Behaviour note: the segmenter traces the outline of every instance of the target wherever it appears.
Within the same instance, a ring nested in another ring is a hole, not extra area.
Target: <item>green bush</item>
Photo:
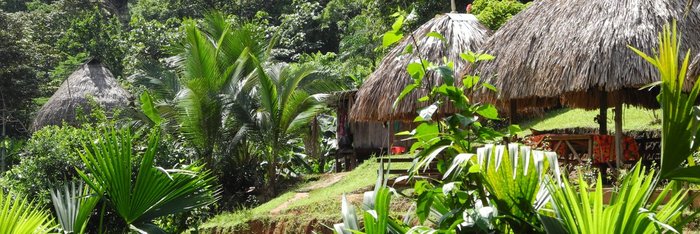
[[[48,126],[34,133],[27,142],[20,156],[20,163],[7,172],[0,181],[1,185],[6,188],[12,188],[13,191],[35,198],[38,203],[44,205],[50,202],[49,190],[56,188],[68,181],[77,179],[77,174],[74,168],[83,166],[78,153],[81,148],[80,138],[82,134],[89,131],[68,126],[61,127],[53,126]]]
[[[527,7],[527,5],[515,0],[475,0],[472,5],[472,13],[477,16],[480,22],[492,30],[496,30],[502,26],[506,22],[514,15],[518,13]]]

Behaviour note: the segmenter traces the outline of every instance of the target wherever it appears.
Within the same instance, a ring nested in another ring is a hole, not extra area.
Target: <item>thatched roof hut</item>
[[[483,46],[489,54],[496,56],[495,60],[482,63],[476,68],[483,80],[494,85],[499,91],[495,98],[504,102],[516,100],[517,108],[532,106],[541,107],[561,103],[568,106],[589,109],[599,108],[603,99],[609,107],[619,102],[651,108],[658,107],[654,92],[637,89],[660,79],[655,69],[626,46],[630,45],[648,53],[658,48],[657,35],[665,24],[677,19],[679,31],[682,35],[682,52],[691,49],[695,52],[700,51],[700,9],[696,3],[687,9],[686,1],[670,0],[539,0],[516,15],[493,35]]]
[[[392,120],[414,121],[417,110],[429,103],[418,103],[418,99],[426,94],[428,90],[416,90],[411,94],[406,96],[392,112],[392,105],[401,92],[412,80],[406,69],[408,64],[419,61],[419,57],[436,63],[442,61],[443,56],[453,61],[456,69],[460,69],[467,66],[466,62],[458,56],[465,51],[477,51],[491,33],[486,27],[479,23],[475,16],[468,14],[451,14],[438,15],[421,26],[410,35],[406,35],[384,58],[378,67],[368,78],[358,91],[356,103],[351,112],[351,119],[355,121],[372,121],[381,122]],[[435,85],[440,83],[440,76],[430,71],[425,78]],[[431,32],[437,32],[444,36],[447,42],[446,44],[437,38],[427,36]],[[404,52],[406,47],[414,42],[413,37],[417,43],[412,53],[408,54]],[[443,113],[450,112],[452,108],[447,105],[439,112]]]
[[[69,124],[77,124],[76,117],[77,109],[82,109],[85,113],[89,113],[90,106],[89,103],[90,98],[107,111],[113,110],[117,108],[126,108],[129,104],[132,96],[121,86],[108,69],[96,60],[93,60],[82,65],[66,79],[58,89],[37,113],[32,125],[32,131],[36,131],[45,126],[52,125],[61,125],[64,121]]]

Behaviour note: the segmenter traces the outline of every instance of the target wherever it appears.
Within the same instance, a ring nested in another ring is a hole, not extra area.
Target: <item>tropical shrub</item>
[[[60,187],[68,181],[76,180],[78,176],[74,168],[83,168],[83,164],[79,156],[79,150],[82,149],[81,143],[83,135],[91,135],[92,131],[87,128],[77,128],[69,126],[47,126],[36,132],[32,136],[27,142],[20,156],[20,163],[5,173],[1,181],[3,187],[12,189],[14,191],[35,198],[35,202],[40,205],[48,204],[50,201],[49,190]]]
[[[54,226],[54,220],[49,212],[39,208],[40,206],[24,197],[14,197],[0,190],[0,234],[33,233],[52,233]]]
[[[214,203],[219,198],[219,187],[212,183],[214,179],[203,166],[195,164],[185,165],[178,169],[165,169],[153,165],[154,159],[158,149],[157,145],[161,134],[156,128],[149,134],[148,143],[139,165],[133,147],[134,136],[129,128],[117,129],[113,127],[107,127],[100,130],[101,135],[94,140],[94,135],[84,135],[85,139],[93,138],[93,140],[84,140],[85,152],[80,154],[86,170],[77,169],[79,175],[98,196],[103,196],[115,211],[132,230],[150,232],[163,231],[152,223],[153,219],[172,214],[188,211]],[[134,165],[138,165],[138,170],[133,170]]]
[[[524,4],[516,0],[475,0],[472,5],[472,12],[482,24],[493,30],[496,30],[509,20],[514,15],[518,13],[527,7],[527,4]]]
[[[25,143],[26,143],[26,139],[20,138],[11,138],[6,136],[5,138],[0,140],[0,173],[4,173],[19,162],[21,153]]]
[[[495,219],[499,225],[498,229],[516,233],[536,233],[544,231],[537,214],[546,204],[549,200],[549,193],[546,189],[547,177],[553,174],[556,179],[561,176],[558,166],[557,155],[553,152],[549,152],[533,150],[529,147],[516,144],[510,144],[506,146],[502,145],[490,145],[477,149],[476,159],[479,166],[486,190],[489,194],[489,202],[498,210],[498,215]],[[550,166],[554,169],[549,171]]]
[[[691,220],[695,215],[684,217],[683,213],[689,206],[692,200],[688,198],[688,189],[672,192],[675,181],[673,181],[662,189],[656,198],[652,200],[652,195],[659,184],[659,178],[652,169],[648,172],[639,162],[632,172],[625,176],[618,191],[612,193],[609,204],[605,204],[603,198],[603,187],[599,173],[594,192],[584,180],[582,175],[578,178],[578,190],[565,177],[560,184],[553,180],[546,185],[552,197],[552,208],[556,218],[542,216],[543,222],[549,233],[560,233],[564,231],[571,234],[578,233],[645,233],[680,232],[687,221]],[[662,205],[665,199],[669,200]]]
[[[662,178],[688,181],[694,183],[700,183],[700,166],[696,165],[693,155],[700,149],[700,130],[699,125],[700,109],[695,104],[700,93],[700,82],[695,82],[696,77],[686,77],[690,60],[690,49],[686,53],[679,65],[680,51],[680,36],[677,31],[677,27],[674,21],[673,26],[667,25],[663,27],[663,32],[659,33],[659,48],[655,55],[651,56],[630,46],[636,53],[658,69],[660,81],[649,86],[659,85],[661,90],[658,99],[662,109],[661,166],[659,173]],[[690,82],[694,83],[691,88],[686,82],[686,78],[690,78]],[[685,90],[687,85],[690,90]]]

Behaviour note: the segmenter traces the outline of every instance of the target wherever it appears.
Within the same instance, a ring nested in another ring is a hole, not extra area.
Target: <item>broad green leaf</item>
[[[514,135],[519,133],[523,131],[520,127],[519,125],[510,125],[508,128],[509,135]]]
[[[441,78],[443,82],[443,84],[447,84],[451,86],[454,86],[454,72],[450,67],[444,66],[440,66],[436,68],[436,69]]]
[[[394,102],[392,106],[393,109],[395,109],[405,96],[412,92],[418,86],[415,84],[410,84],[405,87]]]
[[[476,58],[475,54],[471,52],[466,52],[468,53],[461,53],[460,56],[463,59],[468,62],[473,64],[474,63],[476,62]]]
[[[427,37],[433,37],[438,39],[444,43],[448,42],[447,41],[445,37],[439,33],[434,31],[427,33],[426,36]]]
[[[403,53],[401,54],[412,54],[414,50],[413,44],[408,44],[404,49]]]
[[[490,90],[494,92],[497,92],[497,88],[494,86],[488,83],[482,83],[483,86]]]
[[[392,25],[392,30],[395,32],[399,32],[401,29],[403,25],[405,18],[403,15],[399,15],[396,19],[394,23]]]
[[[466,127],[477,121],[478,121],[478,116],[472,116],[468,117],[458,113],[459,114],[455,114],[449,118],[456,118],[459,122],[462,127]]]
[[[479,61],[489,61],[495,59],[495,57],[491,55],[487,54],[479,54],[477,58],[476,59],[477,63]]]
[[[163,121],[163,120],[160,115],[156,109],[152,100],[152,98],[148,92],[149,91],[144,91],[140,96],[141,108],[142,112],[156,125],[160,125]]]
[[[403,38],[403,34],[402,33],[394,32],[388,32],[383,35],[382,44],[383,48],[388,48],[394,44],[395,43],[399,41]]]
[[[480,80],[480,77],[478,76],[472,76],[468,75],[464,77],[462,81],[464,86],[466,89],[470,89],[478,84]]]
[[[438,136],[439,133],[439,129],[436,123],[421,123],[415,130],[415,139],[422,142],[427,142],[434,139]]]
[[[414,81],[414,82],[422,80],[425,74],[425,71],[423,65],[420,63],[411,63],[409,64],[408,64],[406,69],[409,74]]]
[[[476,112],[483,117],[488,119],[492,119],[493,120],[498,119],[498,111],[495,106],[494,106],[490,104],[486,104],[477,108]]]
[[[430,214],[433,201],[434,192],[431,190],[426,190],[428,191],[424,191],[421,193],[417,193],[418,197],[417,201],[416,202],[416,215],[419,219],[419,223],[423,224]]]

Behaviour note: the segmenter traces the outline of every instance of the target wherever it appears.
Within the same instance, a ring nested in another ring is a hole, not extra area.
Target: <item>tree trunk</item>
[[[598,118],[599,128],[599,134],[602,135],[606,135],[607,133],[607,95],[606,91],[602,90],[601,89],[600,98],[600,103],[599,101],[600,106],[600,110]]]
[[[277,161],[276,159],[278,155],[277,145],[273,143],[268,151],[268,163],[266,173],[266,182],[264,194],[264,197],[269,200],[275,197],[276,193],[275,184],[276,186],[276,177]]]
[[[269,162],[268,161],[266,181],[267,180],[265,187],[264,196],[267,200],[270,200],[274,198],[276,194],[275,188],[276,180],[276,167],[274,162]]]
[[[615,114],[614,118],[615,122],[615,146],[616,164],[617,168],[620,168],[622,164],[622,161],[624,158],[622,146],[623,141],[622,116],[622,101],[618,100],[615,106]]]

